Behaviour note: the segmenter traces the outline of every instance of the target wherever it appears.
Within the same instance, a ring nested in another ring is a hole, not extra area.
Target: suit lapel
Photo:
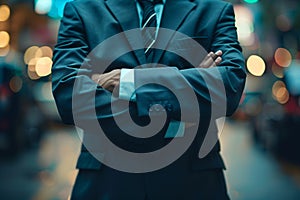
[[[106,0],[106,4],[108,8],[114,16],[119,22],[121,27],[122,27],[123,31],[139,28],[139,18],[136,7],[136,2],[133,0]],[[144,47],[142,37],[139,33],[138,31],[134,31],[133,34],[127,33],[125,32],[125,35],[132,48],[133,46],[134,53],[140,65],[141,64],[145,64],[146,62],[146,58],[143,50],[135,51],[136,47]]]
[[[184,21],[186,17],[196,5],[197,4],[188,0],[167,0],[164,9],[162,17],[161,25],[161,29],[162,28],[170,29],[176,31]],[[157,42],[155,46],[160,47],[160,49],[166,49],[167,46],[171,39],[174,34],[164,34],[164,31],[158,33],[158,35]],[[162,56],[165,51],[156,51],[155,50],[153,63],[158,63]]]

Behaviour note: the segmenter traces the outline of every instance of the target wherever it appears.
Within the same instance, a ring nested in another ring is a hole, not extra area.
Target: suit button
[[[161,111],[161,107],[163,107],[159,104],[154,104],[153,107],[153,109],[157,112]]]
[[[152,106],[152,110],[155,112],[161,112],[165,111],[165,108],[160,104],[155,104]]]

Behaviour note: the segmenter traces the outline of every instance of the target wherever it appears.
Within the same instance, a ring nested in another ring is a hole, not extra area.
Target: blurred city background
[[[222,152],[227,168],[225,173],[230,196],[233,200],[300,199],[300,38],[300,0],[231,0],[235,9],[239,40],[243,48],[248,73],[246,89],[240,106],[235,115],[228,119],[221,136]],[[72,127],[61,124],[51,92],[51,59],[59,25],[59,20],[62,16],[64,5],[68,0],[0,0],[0,200],[22,199],[27,200],[53,200],[68,199],[77,173],[75,165],[80,148],[80,141],[81,133]]]

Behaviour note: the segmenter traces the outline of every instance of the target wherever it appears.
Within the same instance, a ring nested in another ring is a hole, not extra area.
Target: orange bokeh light
[[[0,22],[5,22],[10,16],[10,8],[6,5],[1,5],[0,8]]]
[[[10,41],[10,35],[5,31],[0,31],[0,48],[4,48],[8,46]]]
[[[287,67],[291,64],[292,58],[291,54],[287,49],[283,48],[278,48],[275,53],[274,58],[275,58],[275,62],[280,66],[283,67]]]

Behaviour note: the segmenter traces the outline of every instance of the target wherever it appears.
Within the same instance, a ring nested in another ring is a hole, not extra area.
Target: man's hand
[[[102,74],[93,74],[92,76],[92,80],[98,84],[105,89],[111,91],[111,93],[114,89],[115,87],[118,90],[119,85],[120,81],[120,76],[121,70],[119,69],[115,69],[110,72]]]
[[[215,53],[211,52],[207,54],[207,55],[203,60],[199,66],[196,68],[208,68],[213,67],[219,65],[222,61],[222,57],[221,59],[222,53],[222,52],[223,51],[219,50]],[[185,123],[185,128],[189,128],[194,126],[197,124],[195,123]]]
[[[219,50],[215,53],[211,52],[205,57],[201,63],[197,68],[208,68],[213,67],[219,65],[222,61],[222,57],[221,59],[222,54],[223,54],[221,50]]]

